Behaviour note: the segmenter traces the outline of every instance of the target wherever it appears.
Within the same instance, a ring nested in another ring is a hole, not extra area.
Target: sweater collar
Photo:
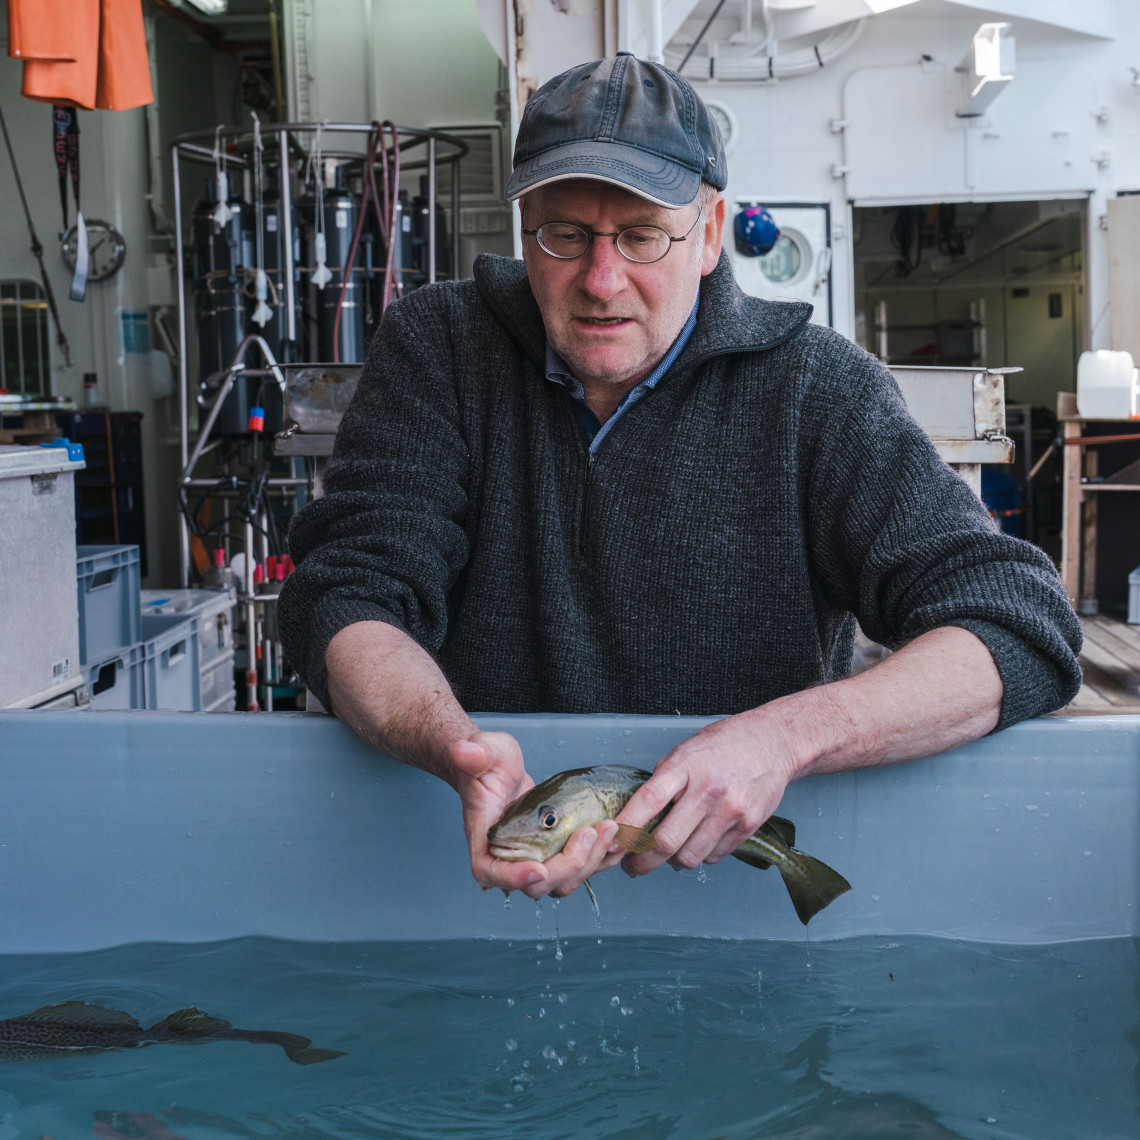
[[[694,366],[707,359],[729,353],[763,351],[790,340],[809,322],[813,306],[802,302],[772,302],[743,294],[733,276],[728,255],[724,250],[714,271],[701,279],[698,323],[678,362],[684,366]],[[522,261],[484,253],[474,263],[474,276],[478,289],[491,310],[540,369],[545,369],[546,331]]]

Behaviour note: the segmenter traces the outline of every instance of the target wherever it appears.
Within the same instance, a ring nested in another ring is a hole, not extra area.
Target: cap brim
[[[511,174],[503,194],[509,201],[542,186],[563,180],[578,179],[596,180],[617,186],[665,208],[675,209],[691,204],[698,195],[701,183],[700,174],[662,157],[650,154],[638,148],[615,142],[579,141],[550,149],[518,165]]]

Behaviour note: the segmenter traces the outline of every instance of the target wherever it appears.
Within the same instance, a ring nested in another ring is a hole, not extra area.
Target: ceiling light
[[[184,0],[188,5],[207,15],[219,15],[227,11],[229,0]]]

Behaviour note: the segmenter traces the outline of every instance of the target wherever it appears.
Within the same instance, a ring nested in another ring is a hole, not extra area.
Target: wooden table
[[[1100,477],[1096,445],[1135,437],[1140,444],[1140,419],[1090,419],[1078,415],[1075,393],[1058,393],[1058,419],[1062,426],[1063,476],[1062,547],[1061,570],[1064,587],[1079,614],[1095,614],[1098,608],[1096,588],[1097,551],[1097,506],[1100,493],[1140,492],[1140,459],[1104,478]],[[1120,424],[1120,431],[1110,436],[1085,435],[1084,424]]]

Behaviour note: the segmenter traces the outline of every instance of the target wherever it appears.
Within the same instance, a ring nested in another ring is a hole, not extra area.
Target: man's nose
[[[626,259],[618,252],[614,239],[609,236],[595,236],[586,252],[581,256],[582,266],[581,282],[586,294],[603,301],[622,291],[626,284]]]

